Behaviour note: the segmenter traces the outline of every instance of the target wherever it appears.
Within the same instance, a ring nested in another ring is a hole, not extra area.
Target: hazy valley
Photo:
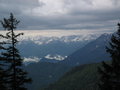
[[[65,73],[69,71],[74,67],[80,65],[95,63],[100,62],[104,60],[108,60],[110,59],[108,54],[106,53],[105,48],[105,46],[109,43],[107,43],[109,40],[111,36],[110,33],[106,34],[105,33],[101,34],[95,33],[97,34],[93,34],[89,33],[88,34],[84,34],[76,35],[75,34],[71,35],[64,35],[60,37],[54,36],[38,36],[26,37],[22,39],[20,39],[21,41],[18,45],[19,51],[20,49],[21,54],[24,58],[25,68],[28,72],[30,77],[34,78],[33,79],[33,81],[32,85],[28,86],[30,90],[39,90],[39,89],[47,86],[52,83],[53,83],[61,78]]]

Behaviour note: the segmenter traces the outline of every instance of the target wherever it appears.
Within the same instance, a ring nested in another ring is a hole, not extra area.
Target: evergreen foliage
[[[7,90],[27,90],[26,86],[25,88],[25,83],[27,83],[31,82],[31,79],[27,77],[27,72],[24,71],[22,67],[22,64],[23,60],[20,55],[19,52],[19,51],[16,47],[16,46],[18,42],[18,37],[21,35],[23,35],[23,33],[20,33],[16,34],[14,30],[16,29],[18,24],[19,24],[20,21],[19,21],[15,18],[14,17],[12,13],[10,14],[10,18],[6,19],[5,17],[3,20],[2,22],[1,20],[1,23],[3,27],[6,30],[6,34],[4,35],[0,34],[0,38],[2,39],[1,45],[3,45],[5,47],[3,52],[1,52],[1,57],[4,61],[5,63],[2,64],[5,65],[4,72],[7,74],[5,75],[4,75],[7,80],[7,82],[6,86]]]
[[[99,75],[97,71],[97,67],[101,65],[100,63],[93,63],[95,64],[91,64],[81,65],[73,68],[65,74],[57,81],[55,83],[51,84],[47,87],[42,89],[38,89],[41,90],[98,90],[97,81],[98,83]]]
[[[6,73],[5,70],[6,72],[5,67],[4,63],[5,65],[5,61],[0,55],[0,89],[5,90],[6,90]],[[0,44],[0,50],[4,50],[5,49],[2,44],[1,42]]]
[[[3,90],[7,90],[6,87],[6,77],[5,79],[6,75],[6,74],[3,68],[2,69],[3,65],[1,63],[0,66],[0,89]]]
[[[98,70],[100,74],[101,75],[100,80],[99,86],[101,90],[120,90],[120,25],[118,22],[118,31],[114,34],[112,35],[111,40],[109,43],[109,45],[110,46],[106,47],[106,51],[109,53],[112,60],[111,64],[107,64],[104,62],[102,62],[102,67],[100,68],[99,66]]]

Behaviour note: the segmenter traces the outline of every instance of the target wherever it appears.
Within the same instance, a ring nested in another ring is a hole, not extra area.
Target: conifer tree
[[[5,77],[5,73],[3,67],[2,69],[3,66],[4,65],[0,64],[0,89],[2,90],[6,90],[6,86]]]
[[[100,74],[101,78],[100,76],[100,82],[99,84],[100,90],[120,90],[120,25],[118,22],[118,31],[114,34],[112,35],[111,40],[109,43],[109,46],[106,47],[106,51],[109,53],[112,60],[110,64],[108,64],[104,62],[103,62],[102,66],[104,66],[98,69],[98,70]]]
[[[3,47],[3,44],[7,44],[3,42],[0,42],[0,90],[7,90],[7,77],[8,75],[7,74],[6,61],[4,57],[2,57],[2,51],[5,50],[5,47]],[[0,41],[3,41],[1,39],[0,37]],[[0,36],[1,38],[1,33]]]
[[[6,35],[0,35],[3,39],[5,39],[4,43],[5,42],[4,46],[6,44],[7,44],[6,47],[7,47],[5,51],[5,52],[2,53],[2,55],[6,61],[7,63],[7,67],[8,65],[6,72],[7,70],[7,74],[8,78],[7,76],[8,81],[7,82],[8,84],[7,89],[10,90],[27,90],[27,87],[26,89],[25,84],[31,82],[31,79],[27,77],[27,72],[24,71],[22,65],[23,60],[20,55],[19,52],[19,51],[16,47],[16,46],[18,42],[18,37],[21,35],[23,35],[23,33],[20,33],[16,34],[14,30],[16,29],[18,24],[19,24],[20,20],[19,22],[16,18],[15,19],[12,13],[10,14],[10,18],[6,19],[5,17],[3,20],[2,22],[1,20],[1,23],[4,29],[7,31]]]

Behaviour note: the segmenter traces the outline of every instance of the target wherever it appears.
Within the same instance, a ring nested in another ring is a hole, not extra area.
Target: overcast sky
[[[4,17],[8,17],[10,12],[12,12],[18,20],[22,21],[21,22],[19,26],[19,29],[28,30],[32,29],[35,30],[57,29],[64,30],[87,30],[113,30],[118,22],[120,21],[120,0],[0,0],[0,19],[2,19]]]

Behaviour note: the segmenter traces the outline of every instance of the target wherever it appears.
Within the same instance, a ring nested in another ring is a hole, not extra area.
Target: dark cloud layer
[[[33,29],[33,30],[37,29],[41,30],[39,29],[67,29],[65,30],[74,29],[87,29],[91,30],[96,29],[100,30],[103,29],[113,29],[118,22],[119,22],[120,16],[120,0],[0,0],[0,19],[2,19],[4,17],[8,17],[10,12],[13,12],[14,14],[21,22],[19,26],[19,29]]]

